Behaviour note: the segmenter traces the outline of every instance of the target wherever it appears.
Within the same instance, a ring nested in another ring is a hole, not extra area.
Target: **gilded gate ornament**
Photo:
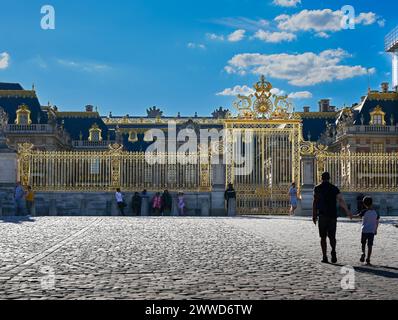
[[[253,86],[254,90],[254,93],[247,96],[242,95],[238,95],[237,98],[233,105],[237,110],[240,118],[249,119],[257,118],[276,119],[290,119],[293,115],[293,108],[291,103],[288,99],[288,95],[282,96],[272,93],[273,86],[270,82],[266,81],[264,76],[261,76],[260,80]]]
[[[30,181],[30,155],[33,148],[33,144],[29,143],[21,143],[23,144],[18,144],[19,164],[19,173],[21,184],[24,186],[28,186]]]

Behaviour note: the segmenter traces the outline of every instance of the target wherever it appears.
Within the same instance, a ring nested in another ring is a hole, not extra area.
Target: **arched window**
[[[102,130],[100,129],[96,123],[91,127],[91,129],[89,131],[89,141],[96,142],[102,141]]]
[[[129,136],[128,141],[133,143],[138,141],[138,136],[136,131],[135,130],[131,130],[129,133]]]
[[[371,115],[371,119],[370,124],[373,125],[386,125],[385,116],[386,115],[385,113],[380,106],[378,106],[369,114]]]
[[[32,123],[30,115],[31,115],[31,111],[30,111],[28,106],[24,104],[20,106],[16,112],[16,118],[15,123],[18,125],[29,125]]]

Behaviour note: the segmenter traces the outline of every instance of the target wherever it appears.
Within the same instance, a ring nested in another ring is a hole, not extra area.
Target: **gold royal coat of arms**
[[[280,96],[272,93],[273,86],[270,82],[266,81],[264,76],[261,76],[261,79],[254,86],[255,93],[248,96],[240,95],[237,96],[238,100],[234,103],[234,107],[239,111],[239,117],[247,119],[255,118],[280,119],[287,119],[293,114],[293,106],[288,100],[288,95]]]

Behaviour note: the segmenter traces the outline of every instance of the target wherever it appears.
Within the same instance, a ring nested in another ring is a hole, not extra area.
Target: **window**
[[[96,142],[102,141],[102,130],[100,129],[96,123],[91,127],[91,129],[89,131],[89,141]]]
[[[373,125],[377,125],[381,126],[382,125],[386,125],[385,117],[385,113],[380,106],[378,106],[369,114],[371,115],[371,119],[370,124]]]
[[[15,122],[18,125],[30,125],[32,122],[30,118],[31,111],[29,109],[27,105],[20,105],[16,113],[17,114]]]

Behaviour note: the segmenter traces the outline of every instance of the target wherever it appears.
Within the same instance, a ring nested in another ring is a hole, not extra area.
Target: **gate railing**
[[[209,159],[204,159],[198,154],[191,154],[187,156],[183,154],[160,154],[162,160],[160,164],[155,161],[148,161],[148,155],[143,152],[135,153],[122,151],[122,146],[117,144],[111,145],[109,150],[105,151],[40,151],[32,150],[32,144],[23,144],[19,146],[18,169],[19,177],[23,185],[30,185],[35,191],[80,191],[84,192],[97,191],[112,191],[119,187],[124,191],[140,191],[144,189],[151,191],[160,191],[166,189],[173,191],[191,192],[196,191],[211,191],[211,167]]]
[[[336,153],[322,152],[315,155],[316,159],[317,175],[318,183],[323,172],[329,172],[331,176],[331,182],[336,185],[344,192],[398,192],[398,153],[347,153],[349,152]]]

